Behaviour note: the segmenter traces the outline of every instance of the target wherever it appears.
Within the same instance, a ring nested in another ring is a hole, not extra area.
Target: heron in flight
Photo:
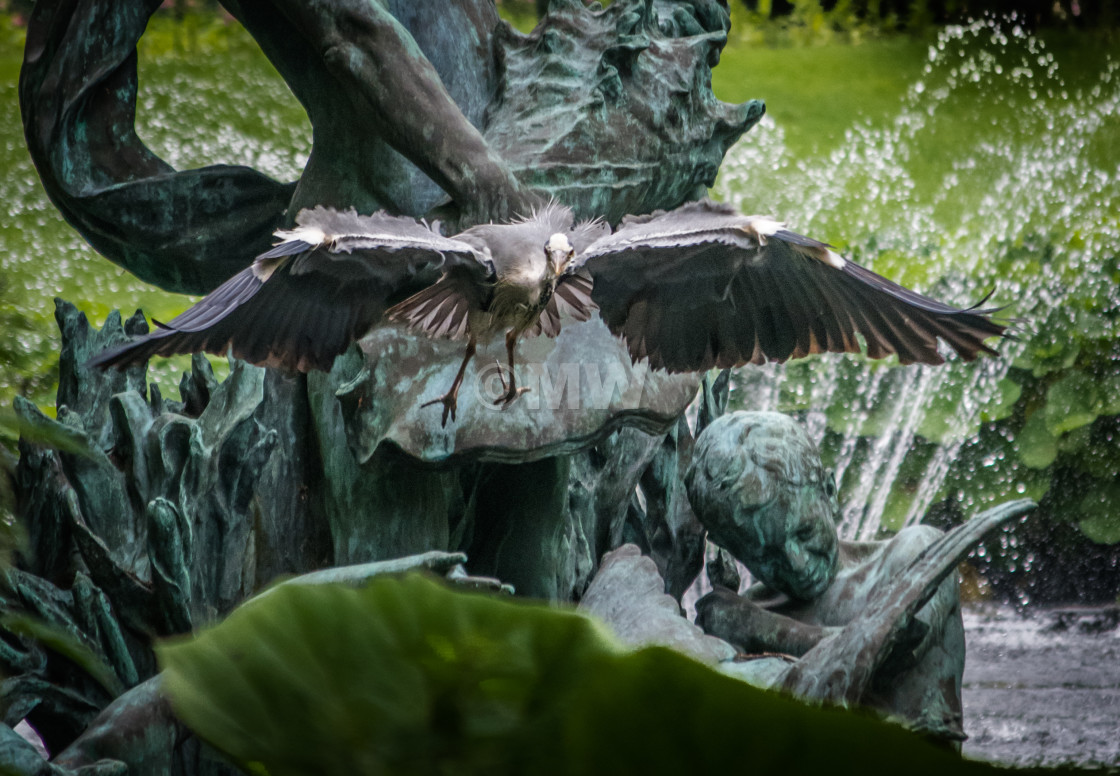
[[[466,340],[466,351],[448,393],[427,404],[442,404],[442,424],[455,419],[458,393],[476,347],[504,334],[509,375],[497,403],[509,405],[526,389],[517,385],[514,369],[516,344],[523,336],[557,336],[565,320],[587,321],[597,308],[608,329],[625,341],[631,360],[673,372],[689,372],[798,358],[821,352],[861,352],[860,335],[871,359],[896,354],[901,363],[944,363],[936,343],[940,337],[966,361],[994,350],[983,341],[1007,329],[990,317],[992,309],[955,308],[900,286],[844,258],[826,244],[790,231],[772,218],[743,215],[726,205],[704,200],[652,215],[625,218],[616,231],[599,221],[575,223],[571,210],[554,202],[513,223],[476,225],[450,238],[440,234],[437,225],[380,212],[367,216],[320,207],[299,212],[295,228],[276,232],[280,242],[187,311],[143,337],[92,358],[90,366],[127,366],[160,355],[202,351],[232,354],[251,363],[302,371],[329,370],[336,356],[373,327],[391,321],[433,337]],[[397,304],[390,303],[419,282],[428,285]]]

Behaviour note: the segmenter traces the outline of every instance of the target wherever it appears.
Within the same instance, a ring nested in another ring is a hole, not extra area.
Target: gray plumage
[[[939,336],[965,360],[973,360],[980,352],[995,353],[983,340],[1003,333],[1006,327],[991,320],[989,310],[955,308],[906,289],[836,254],[828,245],[790,231],[770,218],[742,215],[729,206],[701,200],[672,211],[629,219],[613,234],[594,243],[580,257],[578,264],[594,278],[593,298],[610,330],[626,339],[633,360],[649,358],[651,366],[678,372],[785,360],[823,352],[861,352],[857,332],[866,342],[868,355],[875,359],[897,354],[901,363],[944,363],[936,347]]]
[[[557,336],[564,319],[587,320],[597,306],[606,325],[625,340],[631,357],[676,372],[785,360],[821,352],[860,352],[860,335],[873,359],[896,353],[902,363],[941,363],[938,337],[968,361],[982,352],[995,353],[983,340],[1003,334],[1006,327],[990,319],[991,310],[958,309],[909,290],[837,255],[828,245],[789,231],[773,219],[742,215],[727,206],[702,200],[670,211],[626,219],[614,233],[599,221],[575,224],[571,211],[555,203],[516,223],[478,225],[450,238],[439,235],[438,226],[382,213],[366,216],[320,208],[300,212],[295,229],[276,233],[282,241],[185,313],[143,338],[95,357],[92,366],[128,365],[158,355],[203,350],[296,370],[329,369],[334,358],[372,327],[391,320],[432,336],[467,339],[468,351],[452,391],[440,400],[454,418],[454,396],[476,343],[505,334],[511,369],[506,403],[517,397],[512,368],[514,347],[521,336]]]

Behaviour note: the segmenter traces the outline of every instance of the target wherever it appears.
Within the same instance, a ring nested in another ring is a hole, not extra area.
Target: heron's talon
[[[455,392],[450,392],[438,398],[424,403],[421,408],[436,404],[443,404],[441,423],[441,427],[446,427],[449,414],[452,420],[456,420],[457,400],[457,391]]]
[[[530,387],[518,387],[510,386],[504,394],[493,402],[495,406],[500,405],[503,410],[507,408],[523,394],[531,391]]]

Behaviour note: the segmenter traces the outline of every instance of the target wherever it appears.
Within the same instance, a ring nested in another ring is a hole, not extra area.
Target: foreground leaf
[[[749,686],[662,647],[627,653],[593,621],[574,613],[449,590],[415,574],[402,579],[380,578],[361,591],[333,586],[284,586],[234,612],[225,622],[194,639],[161,647],[160,658],[176,712],[199,734],[254,772],[271,774],[480,773],[587,774],[748,772],[752,774],[864,774],[868,772],[939,774],[995,770],[990,766],[963,761],[899,728],[862,714],[811,707]]]

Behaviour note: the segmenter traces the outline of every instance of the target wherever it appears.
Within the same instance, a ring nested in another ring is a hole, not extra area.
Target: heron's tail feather
[[[460,280],[453,275],[448,275],[439,281],[417,293],[386,311],[386,316],[389,320],[407,325],[409,329],[421,331],[430,337],[460,339],[468,335],[469,314],[471,303]]]
[[[561,278],[538,321],[527,333],[531,336],[544,335],[553,339],[559,334],[562,326],[562,317],[566,316],[579,321],[587,321],[598,307],[591,297],[593,282],[591,275],[585,270],[579,270]]]

